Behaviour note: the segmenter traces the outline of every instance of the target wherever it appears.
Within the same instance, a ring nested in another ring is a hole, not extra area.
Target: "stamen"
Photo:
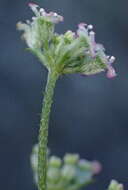
[[[94,29],[93,28],[93,25],[88,25],[87,29],[88,28],[90,30]]]
[[[54,13],[53,16],[55,16],[55,17],[59,15],[56,13]]]
[[[92,37],[96,36],[95,35],[95,33],[96,32],[93,31],[89,32],[89,35]]]
[[[109,60],[111,64],[112,63],[114,62],[116,58],[113,56],[111,56]]]
[[[48,14],[44,11],[40,12],[42,17],[43,15],[44,17]]]
[[[42,8],[40,8],[40,13],[44,12],[46,11]]]
[[[96,45],[95,40],[95,33],[96,32],[93,31],[89,32],[90,39],[93,46]]]

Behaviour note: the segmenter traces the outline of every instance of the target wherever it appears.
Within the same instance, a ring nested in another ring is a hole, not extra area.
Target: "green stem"
[[[43,105],[41,116],[40,126],[39,137],[39,144],[38,161],[38,189],[41,190],[46,190],[46,186],[47,170],[47,152],[48,134],[48,129],[50,113],[52,102],[54,91],[55,85],[57,80],[59,76],[56,72],[52,71],[48,73],[48,76],[47,83],[44,96]]]

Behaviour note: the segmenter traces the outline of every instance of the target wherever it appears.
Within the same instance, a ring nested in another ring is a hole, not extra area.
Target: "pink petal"
[[[34,7],[37,8],[38,6],[38,5],[32,2],[28,3],[29,8],[30,7]]]
[[[108,69],[107,74],[106,74],[108,78],[112,78],[116,76],[116,74],[115,69],[111,66],[109,66]]]

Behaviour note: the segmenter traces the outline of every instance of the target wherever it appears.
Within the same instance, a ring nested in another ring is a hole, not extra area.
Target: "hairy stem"
[[[45,92],[44,97],[42,110],[41,117],[40,125],[39,138],[39,144],[38,161],[38,189],[41,190],[46,190],[46,186],[47,186],[46,182],[47,178],[47,152],[48,134],[48,130],[49,120],[51,108],[54,91],[55,85],[57,80],[59,76],[56,72],[52,71],[48,73],[48,77]]]

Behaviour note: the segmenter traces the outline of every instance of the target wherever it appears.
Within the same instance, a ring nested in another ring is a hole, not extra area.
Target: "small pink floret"
[[[32,2],[29,2],[28,5],[30,7],[38,7],[38,5]]]
[[[63,22],[64,21],[64,17],[62,16],[60,16],[60,21]]]
[[[107,73],[107,77],[111,79],[112,78],[116,77],[116,73],[113,67],[111,66],[109,66]]]
[[[97,161],[93,161],[92,164],[93,173],[95,174],[99,174],[97,173],[101,172],[102,168],[101,164]]]
[[[82,23],[78,24],[79,29],[80,28],[83,27],[87,27],[87,24],[85,23]]]

